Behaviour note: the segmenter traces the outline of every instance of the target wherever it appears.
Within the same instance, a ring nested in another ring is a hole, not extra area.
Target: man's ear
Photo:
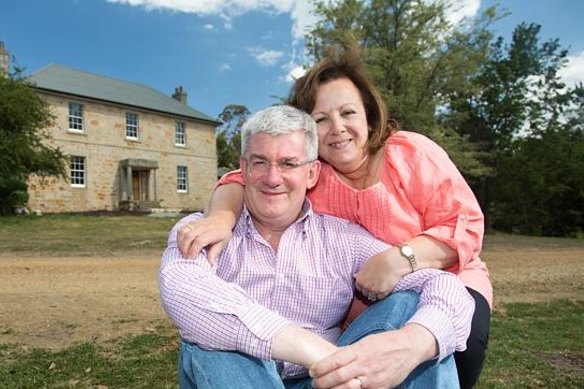
[[[319,177],[321,169],[321,164],[320,160],[316,160],[310,164],[309,175],[307,186],[307,190],[311,189],[317,184]]]

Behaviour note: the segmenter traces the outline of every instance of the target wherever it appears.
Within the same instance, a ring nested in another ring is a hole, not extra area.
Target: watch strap
[[[412,246],[404,245],[399,247],[400,254],[407,260],[409,264],[411,269],[411,273],[413,273],[417,268],[417,263],[414,250],[410,247]],[[403,251],[403,247],[406,246],[411,250],[412,250],[412,254],[410,255],[406,255]]]

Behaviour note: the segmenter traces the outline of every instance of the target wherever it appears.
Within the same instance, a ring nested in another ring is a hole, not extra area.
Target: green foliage
[[[514,154],[501,157],[500,165],[503,167],[494,181],[494,191],[496,195],[496,205],[493,210],[493,227],[499,230],[538,235],[581,237],[584,229],[584,131],[563,128],[556,130],[547,130],[538,136],[517,139]]]
[[[217,128],[216,142],[218,161],[218,167],[231,170],[239,168],[239,161],[241,150],[241,127],[251,112],[243,105],[230,104],[225,107],[219,118],[224,123]]]
[[[27,183],[21,180],[14,178],[0,178],[0,216],[13,214],[18,207],[23,207],[28,203]]]
[[[41,177],[54,176],[65,177],[65,158],[59,149],[52,148],[47,143],[50,137],[47,129],[52,125],[54,118],[50,111],[48,104],[40,98],[29,81],[21,76],[19,69],[9,75],[0,75],[0,178],[11,178],[26,180],[32,173]]]
[[[511,43],[506,45],[501,37],[492,43],[489,56],[475,80],[475,93],[462,94],[452,101],[451,125],[464,138],[475,144],[485,157],[483,161],[493,173],[474,182],[474,189],[487,217],[487,226],[506,231],[544,235],[576,236],[582,233],[584,208],[581,173],[583,165],[581,117],[574,113],[568,127],[565,123],[568,111],[577,103],[577,89],[565,88],[557,73],[565,63],[567,52],[561,48],[557,40],[539,42],[540,25],[521,23],[514,31]]]

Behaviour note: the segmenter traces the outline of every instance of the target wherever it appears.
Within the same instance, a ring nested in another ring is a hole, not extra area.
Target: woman
[[[440,268],[456,273],[465,284],[475,300],[476,307],[466,352],[455,354],[461,387],[470,389],[478,379],[486,353],[492,303],[492,290],[486,266],[479,258],[484,230],[483,215],[472,191],[456,167],[440,147],[422,135],[399,130],[388,124],[385,103],[366,75],[356,49],[332,54],[319,62],[294,84],[288,103],[311,114],[319,127],[319,157],[323,162],[319,183],[308,195],[316,211],[348,219],[361,225],[379,238],[393,245],[392,278],[377,279],[377,267],[389,264],[370,263],[357,276],[357,288],[372,300],[385,296],[402,276],[420,268]],[[216,189],[206,225],[192,225],[179,233],[179,247],[189,257],[206,245],[227,239],[236,218],[233,212],[241,208],[242,190],[235,185],[226,185]],[[239,173],[233,173],[223,179],[221,183],[241,182]],[[211,247],[209,255],[213,257],[224,246],[220,243]]]

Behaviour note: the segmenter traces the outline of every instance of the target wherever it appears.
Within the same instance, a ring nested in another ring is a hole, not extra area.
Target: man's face
[[[307,189],[311,188],[316,184],[320,170],[320,161],[306,163],[305,144],[305,134],[299,130],[285,135],[274,136],[264,133],[259,133],[252,136],[249,142],[246,156],[241,158],[241,165],[246,183],[245,190],[245,203],[255,221],[268,228],[285,229],[297,219],[301,210]],[[299,167],[293,167],[300,163]]]

